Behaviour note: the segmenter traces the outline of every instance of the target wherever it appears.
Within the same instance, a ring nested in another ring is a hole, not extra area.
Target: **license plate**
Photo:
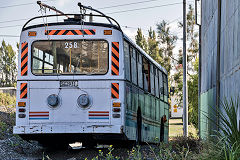
[[[60,87],[78,87],[78,81],[60,81]]]

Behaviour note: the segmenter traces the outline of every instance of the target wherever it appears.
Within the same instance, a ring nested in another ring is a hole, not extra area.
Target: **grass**
[[[11,95],[7,93],[8,94],[4,93],[0,93],[0,106],[11,106],[15,107],[16,101],[16,97],[15,96],[11,96]]]
[[[182,119],[170,119],[169,122],[169,136],[171,140],[174,137],[179,136],[183,136],[183,124]],[[189,135],[193,135],[193,137],[197,137],[197,131],[193,125],[188,125],[189,133]]]

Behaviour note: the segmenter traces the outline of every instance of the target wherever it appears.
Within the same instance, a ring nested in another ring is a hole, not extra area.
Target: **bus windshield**
[[[50,74],[54,75],[59,74],[86,74],[84,75],[93,74],[106,74],[108,70],[108,42],[104,40],[53,40],[49,41],[37,41],[33,43],[32,48],[32,73],[36,75]]]

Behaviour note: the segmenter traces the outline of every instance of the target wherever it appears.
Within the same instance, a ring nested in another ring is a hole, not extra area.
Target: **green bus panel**
[[[150,94],[145,92],[138,88],[128,83],[126,85],[125,103],[126,105],[126,112],[125,133],[129,140],[136,140],[137,116],[137,110],[140,106],[141,110],[141,114],[143,119],[142,126],[142,141],[147,142],[159,142],[156,140],[160,140],[160,134],[161,116],[166,115],[168,119],[168,108],[169,110],[168,104],[167,104]],[[165,123],[164,134],[164,141],[168,143],[168,123],[169,122]]]

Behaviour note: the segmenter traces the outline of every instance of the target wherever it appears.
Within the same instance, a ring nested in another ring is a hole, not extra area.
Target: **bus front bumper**
[[[13,133],[16,134],[40,134],[59,133],[123,133],[123,126],[117,125],[34,125],[30,126],[14,126],[13,129]]]

